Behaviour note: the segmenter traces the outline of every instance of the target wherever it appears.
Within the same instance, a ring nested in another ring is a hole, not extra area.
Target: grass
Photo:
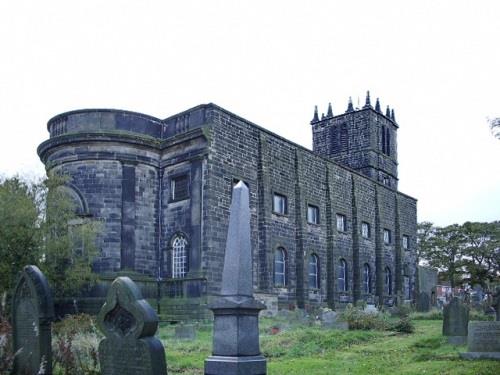
[[[375,331],[350,331],[328,330],[315,326],[303,326],[287,324],[285,320],[277,323],[269,319],[261,319],[261,350],[268,360],[268,374],[275,374],[388,374],[392,375],[399,374],[470,374],[479,375],[500,374],[500,362],[487,360],[469,361],[460,359],[458,353],[466,350],[466,346],[456,347],[447,344],[441,334],[442,320],[421,320],[415,321],[416,330],[415,334],[398,334],[393,332]],[[159,332],[166,349],[169,374],[203,374],[204,361],[211,353],[211,327],[203,326],[197,332],[197,339],[193,341],[183,341],[174,339],[174,327],[164,325]],[[277,325],[283,328],[281,332],[275,335],[268,334],[272,325]]]

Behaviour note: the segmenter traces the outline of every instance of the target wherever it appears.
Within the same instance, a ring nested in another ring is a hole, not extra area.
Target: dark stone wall
[[[411,244],[415,241],[416,227],[416,200],[332,162],[219,108],[206,113],[211,124],[211,141],[207,175],[205,235],[210,246],[206,248],[207,269],[212,275],[208,280],[215,293],[219,288],[222,253],[226,235],[231,184],[233,179],[242,179],[251,187],[252,237],[255,258],[254,277],[255,291],[277,294],[281,306],[295,305],[302,307],[318,304],[340,305],[360,299],[377,302],[393,303],[403,284],[403,265],[407,264],[412,283],[414,283],[414,245],[406,252],[401,251],[401,239],[403,234],[409,235]],[[274,252],[278,247],[283,247],[288,255],[287,287],[275,287],[273,282]],[[319,290],[311,290],[308,285],[308,259],[311,252],[319,256],[321,281]],[[341,258],[348,263],[348,291],[340,291],[338,287],[338,268]],[[273,193],[287,196],[287,214],[281,215],[273,212]],[[320,224],[307,223],[307,204],[320,207]],[[365,262],[371,267],[371,293],[362,292],[363,269]],[[387,266],[391,271],[391,296],[384,292],[384,271]],[[345,215],[347,224],[345,232],[336,229],[336,214]],[[369,222],[371,235],[367,240],[361,236],[361,222]],[[383,229],[391,231],[391,243],[383,244]],[[260,191],[255,194],[256,186]]]
[[[242,179],[250,189],[251,233],[254,261],[253,274],[255,291],[275,295],[281,307],[322,305],[339,306],[361,299],[392,304],[406,283],[415,290],[416,200],[378,182],[379,171],[397,178],[396,137],[392,137],[393,158],[380,156],[378,128],[383,124],[396,132],[396,124],[373,110],[364,110],[331,118],[313,125],[314,152],[297,145],[215,105],[203,105],[161,121],[144,115],[118,111],[78,111],[56,117],[50,121],[51,139],[39,146],[39,153],[48,169],[56,169],[70,176],[72,186],[88,207],[89,214],[103,222],[103,234],[99,239],[100,255],[94,266],[99,273],[127,270],[165,280],[159,289],[164,297],[159,304],[180,316],[205,303],[207,297],[219,293],[227,232],[232,185]],[[182,233],[188,240],[188,274],[184,280],[172,280],[172,237]],[[274,253],[281,246],[287,253],[286,287],[276,287],[274,281]],[[335,136],[334,124],[349,124],[348,135],[349,154],[329,144]],[[182,174],[188,177],[189,193],[186,199],[172,200],[171,181]],[[318,255],[320,283],[318,290],[309,285],[308,265],[310,254]],[[339,290],[338,269],[341,258],[348,264],[348,291]],[[287,210],[284,215],[273,212],[273,193],[287,196]],[[365,262],[371,267],[371,294],[363,291],[363,269]],[[391,269],[393,294],[384,294],[384,267]],[[319,224],[307,222],[307,205],[319,207]],[[339,231],[336,226],[336,214],[346,216],[346,231]],[[361,226],[364,221],[370,225],[370,238],[362,238]],[[383,243],[383,229],[391,230],[391,244]],[[410,249],[402,249],[401,242],[403,234],[410,238]]]

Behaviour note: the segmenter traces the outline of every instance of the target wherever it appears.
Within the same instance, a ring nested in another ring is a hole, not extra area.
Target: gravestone
[[[468,338],[467,340],[468,352],[460,353],[460,356],[465,359],[493,359],[500,360],[500,322],[494,321],[470,321],[468,328]]]
[[[258,318],[259,312],[266,306],[253,298],[252,265],[252,252],[250,236],[249,190],[241,180],[233,189],[230,209],[229,224],[225,253],[220,296],[209,305],[214,314],[214,326],[212,355],[205,360],[205,375],[214,375],[228,374],[263,375],[267,373],[267,365],[266,360],[261,354],[259,346],[259,337]]]
[[[54,307],[53,300],[47,280],[41,271],[35,266],[29,265],[24,268],[19,277],[13,294],[12,307],[13,336],[14,352],[20,352],[15,358],[14,367],[14,374],[52,374],[51,328],[51,324],[54,318]]]
[[[495,310],[496,317],[496,321],[500,321],[500,286],[497,286],[495,291],[493,294],[492,302],[492,306]]]
[[[322,326],[328,328],[333,328],[333,327],[337,321],[337,313],[334,311],[327,309],[328,310],[323,310],[320,317]]]
[[[98,327],[106,337],[99,343],[99,358],[102,375],[166,375],[167,371],[164,348],[160,340],[154,337],[158,327],[158,318],[156,313],[142,296],[140,291],[136,284],[128,277],[119,277],[114,280],[109,289],[106,300],[99,313],[97,319]]]
[[[428,312],[430,309],[430,296],[425,292],[420,292],[418,295],[416,304],[416,308],[418,312]]]
[[[190,324],[180,324],[175,327],[175,337],[176,339],[189,340],[194,340],[196,337],[196,333],[194,325]]]
[[[467,341],[467,337],[469,317],[469,308],[463,304],[458,297],[453,297],[450,303],[443,308],[443,327],[442,331],[444,336],[448,337],[448,343],[455,345],[464,345]]]

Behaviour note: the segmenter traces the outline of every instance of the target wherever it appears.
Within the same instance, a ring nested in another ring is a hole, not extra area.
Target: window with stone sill
[[[273,198],[273,211],[274,213],[282,215],[286,215],[288,210],[287,203],[287,197],[283,195],[276,193],[274,193]]]
[[[386,295],[392,295],[392,275],[391,271],[389,267],[386,267],[384,273],[384,290]]]
[[[285,249],[281,247],[275,250],[274,259],[274,285],[277,287],[285,287],[287,281],[286,277],[287,267],[287,255]]]
[[[319,208],[316,206],[312,205],[308,205],[307,212],[307,222],[310,224],[319,224]]]
[[[363,238],[368,239],[371,237],[371,231],[370,224],[366,222],[362,222],[361,229],[361,233]]]
[[[384,244],[388,245],[391,244],[391,231],[388,229],[384,229],[383,232],[383,238]]]
[[[172,241],[172,278],[182,278],[186,276],[188,269],[187,240],[184,236],[180,235],[176,235]]]
[[[341,232],[345,232],[347,229],[346,220],[346,216],[341,214],[336,214],[336,226],[337,230]]]
[[[405,235],[403,235],[402,238],[402,246],[404,250],[409,250],[409,236]]]
[[[365,263],[364,265],[363,272],[363,289],[365,294],[368,294],[372,292],[371,285],[371,270],[369,264]]]
[[[183,200],[189,198],[189,179],[187,174],[171,178],[171,201],[178,201]]]
[[[312,289],[319,289],[319,259],[317,255],[315,254],[311,254],[309,258],[309,288]]]
[[[340,292],[344,292],[348,291],[348,273],[347,262],[343,259],[341,259],[339,263],[338,278],[338,289]]]

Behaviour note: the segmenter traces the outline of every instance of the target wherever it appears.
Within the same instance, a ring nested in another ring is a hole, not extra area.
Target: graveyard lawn
[[[414,321],[417,331],[413,334],[400,334],[390,332],[326,330],[319,327],[289,327],[274,335],[270,334],[272,324],[266,319],[261,319],[261,350],[268,360],[268,374],[312,374],[316,375],[327,374],[461,374],[487,375],[500,373],[500,362],[491,360],[469,361],[460,359],[458,353],[466,351],[466,346],[453,346],[446,343],[446,338],[442,336],[442,320],[428,320]],[[204,361],[211,353],[211,326],[202,327],[198,330],[196,340],[186,341],[174,339],[174,327],[164,325],[159,332],[166,349],[168,370],[168,374],[203,374]]]

